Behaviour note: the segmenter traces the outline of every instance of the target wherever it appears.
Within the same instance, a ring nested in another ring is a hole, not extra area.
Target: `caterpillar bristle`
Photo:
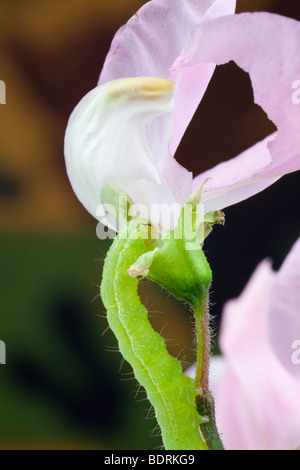
[[[90,280],[89,283],[95,287],[98,287],[96,288],[100,289],[100,285],[95,282]]]
[[[102,338],[107,332],[110,328],[109,324],[105,329],[100,336]]]
[[[107,316],[106,315],[94,314],[95,317],[100,318],[107,320]]]
[[[94,296],[91,300],[90,303],[93,303],[101,297],[100,294],[100,292]]]

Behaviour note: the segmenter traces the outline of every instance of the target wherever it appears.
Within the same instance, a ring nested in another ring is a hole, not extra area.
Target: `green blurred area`
[[[115,338],[108,326],[103,305],[99,296],[99,287],[105,254],[112,241],[98,240],[93,232],[89,235],[72,234],[44,236],[38,235],[8,235],[0,237],[0,280],[1,292],[0,339],[6,343],[6,365],[0,365],[0,449],[152,449],[161,447],[161,440],[152,409],[144,391],[134,379],[130,366],[121,359]],[[188,319],[191,315],[175,299],[171,299],[152,284],[141,285],[140,293],[149,310],[153,325],[159,331],[164,329],[170,352],[189,363],[193,360],[194,349],[192,336],[186,340],[185,327],[192,329]],[[180,335],[185,345],[180,344]],[[187,357],[183,350],[187,347]]]
[[[108,243],[97,241],[94,236],[73,236],[60,237],[1,237],[0,251],[1,267],[1,309],[0,324],[1,338],[6,344],[7,364],[0,367],[0,448],[83,448],[126,449],[151,448],[161,445],[160,439],[150,434],[156,425],[154,420],[146,419],[150,406],[148,402],[138,400],[146,398],[144,392],[133,394],[138,390],[135,381],[128,380],[130,368],[124,364],[120,373],[120,358],[113,335],[108,331],[101,337],[107,326],[106,319],[97,315],[105,315],[100,299],[92,300],[100,291],[95,284],[100,282],[102,266],[101,259]]]

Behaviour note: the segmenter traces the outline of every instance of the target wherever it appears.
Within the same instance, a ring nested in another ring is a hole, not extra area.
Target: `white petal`
[[[163,175],[156,158],[151,154],[145,134],[145,128],[150,119],[154,116],[171,112],[174,99],[174,86],[172,82],[162,79],[148,77],[144,78],[133,78],[116,80],[97,87],[86,95],[80,102],[71,115],[68,125],[65,138],[65,156],[68,175],[74,190],[78,198],[90,213],[95,217],[100,203],[100,192],[106,182],[114,182],[125,188],[134,200],[134,194],[130,194],[131,187],[133,193],[140,180],[146,182],[144,189],[145,199],[143,193],[139,192],[140,199],[134,202],[141,204],[147,204],[151,199],[148,193],[156,187],[160,196],[159,202],[170,204],[175,203],[175,198]],[[168,148],[170,136],[166,136],[165,148]]]

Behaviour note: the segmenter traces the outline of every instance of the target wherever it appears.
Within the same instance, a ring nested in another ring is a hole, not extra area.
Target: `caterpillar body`
[[[154,407],[157,420],[162,432],[163,443],[167,450],[206,450],[207,446],[200,433],[199,426],[203,421],[196,408],[195,401],[198,392],[194,380],[184,375],[180,362],[168,353],[164,339],[153,329],[148,319],[148,312],[141,302],[138,293],[138,279],[128,276],[128,270],[142,254],[149,250],[144,240],[127,237],[123,237],[121,232],[116,238],[109,251],[105,262],[101,287],[101,296],[107,311],[108,322],[118,341],[120,351],[124,357],[131,365],[138,381],[145,389],[149,400]]]

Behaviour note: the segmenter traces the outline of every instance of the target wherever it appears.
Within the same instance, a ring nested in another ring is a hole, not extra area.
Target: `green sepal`
[[[207,294],[212,280],[212,273],[201,246],[197,239],[197,227],[200,215],[197,210],[197,205],[189,201],[184,206],[181,212],[176,228],[172,231],[164,236],[162,240],[156,241],[154,245],[159,247],[154,256],[147,275],[148,278],[156,282],[168,290],[179,299],[189,303],[194,308],[202,304],[203,296]]]

